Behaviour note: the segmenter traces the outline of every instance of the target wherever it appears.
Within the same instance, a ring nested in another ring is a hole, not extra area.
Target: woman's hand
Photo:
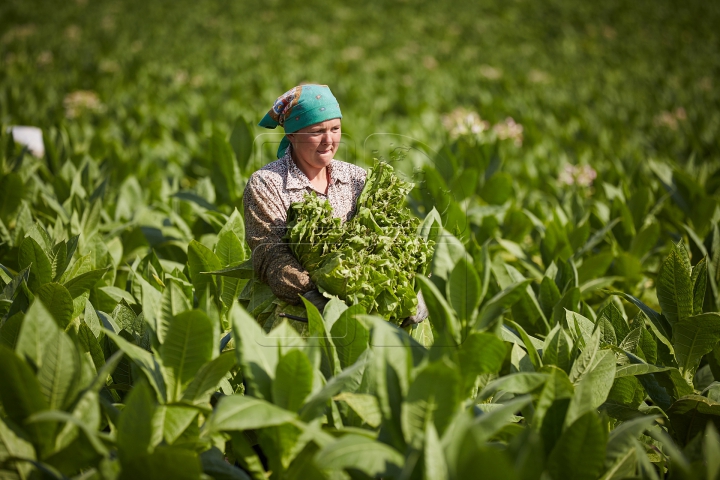
[[[329,300],[325,297],[316,289],[309,291],[302,295],[306,299],[316,307],[321,314],[323,313],[325,307]]]
[[[419,323],[428,318],[429,313],[423,297],[422,291],[418,291],[417,296],[418,302],[417,313],[411,316],[404,319],[400,327],[406,327],[415,324]]]

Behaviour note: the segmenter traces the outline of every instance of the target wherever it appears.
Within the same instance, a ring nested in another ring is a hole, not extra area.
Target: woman
[[[252,174],[244,191],[244,206],[247,242],[252,250],[253,267],[260,280],[266,283],[277,297],[294,305],[300,304],[300,294],[310,301],[322,312],[327,300],[317,289],[286,243],[282,239],[286,231],[287,211],[292,203],[302,201],[306,193],[313,192],[321,198],[328,200],[333,208],[333,215],[347,222],[354,215],[356,201],[364,186],[366,173],[361,167],[333,159],[341,140],[341,112],[337,101],[326,85],[298,85],[280,97],[258,125],[272,129],[282,125],[286,133],[277,152],[278,159]],[[406,324],[417,323],[427,317],[427,311],[420,295],[418,314],[406,320]]]

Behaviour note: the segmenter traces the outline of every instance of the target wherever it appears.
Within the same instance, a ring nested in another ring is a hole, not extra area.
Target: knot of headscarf
[[[306,84],[295,87],[282,95],[277,99],[272,107],[258,125],[272,130],[281,125],[287,133],[293,133],[308,126],[324,121],[342,117],[340,106],[327,85]],[[277,153],[277,158],[282,157],[290,143],[288,138],[284,135]]]

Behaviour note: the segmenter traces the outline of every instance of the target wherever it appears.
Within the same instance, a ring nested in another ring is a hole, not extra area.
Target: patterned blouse
[[[330,176],[327,194],[317,191],[292,159],[289,147],[284,156],[260,169],[251,175],[245,188],[243,200],[245,217],[246,239],[252,251],[253,267],[260,280],[268,284],[274,294],[279,298],[295,305],[300,303],[299,296],[315,288],[308,273],[294,256],[289,247],[282,239],[286,231],[287,211],[292,203],[302,201],[305,194],[313,191],[322,199],[327,199],[333,208],[333,215],[345,222],[354,216],[356,201],[365,185],[366,171],[359,167],[339,160],[332,160],[328,167]]]

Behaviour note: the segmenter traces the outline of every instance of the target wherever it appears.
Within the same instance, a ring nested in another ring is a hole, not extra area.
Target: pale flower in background
[[[711,91],[713,87],[713,83],[711,77],[707,76],[702,78],[697,82],[697,86],[702,90],[707,92]]]
[[[551,76],[545,72],[536,69],[532,69],[528,74],[528,80],[532,83],[536,83],[540,84],[549,82]]]
[[[516,123],[512,117],[508,117],[503,121],[491,126],[489,122],[480,118],[479,113],[460,107],[441,118],[444,126],[449,133],[451,138],[456,138],[465,135],[472,135],[479,136],[486,132],[491,131],[498,140],[512,140],[517,147],[521,146],[523,141],[523,128],[521,124]]]
[[[179,85],[183,85],[187,83],[189,78],[188,72],[185,70],[180,70],[176,71],[173,77],[173,81]]]
[[[500,140],[511,139],[516,146],[521,146],[523,139],[523,126],[515,122],[513,118],[509,117],[502,122],[495,124],[492,128]]]
[[[7,44],[17,39],[22,39],[27,38],[35,34],[37,30],[36,26],[33,24],[28,24],[10,28],[2,37],[1,44]]]
[[[195,74],[197,75],[193,75],[190,79],[190,85],[195,88],[198,88],[204,85],[205,81],[204,77],[199,74]]]
[[[438,64],[437,60],[432,56],[427,55],[423,58],[422,62],[424,67],[428,70],[433,70],[437,68]]]
[[[38,56],[36,60],[37,65],[42,67],[47,66],[52,64],[54,59],[52,52],[46,50],[46,51],[41,52]]]
[[[588,187],[592,185],[597,176],[597,172],[591,167],[587,165],[582,165],[578,166],[574,165],[566,164],[558,177],[559,182],[568,185],[576,185],[584,187]]]
[[[490,80],[497,80],[501,78],[503,74],[501,70],[486,64],[484,64],[479,67],[479,73],[484,77]]]
[[[63,103],[65,110],[65,116],[70,119],[76,118],[84,112],[86,111],[95,112],[99,112],[103,111],[104,107],[95,91],[81,90],[77,90],[65,96]]]
[[[99,62],[98,68],[101,72],[108,73],[115,73],[120,72],[121,68],[119,63],[113,60],[108,59],[104,59]]]
[[[683,107],[679,107],[672,111],[664,111],[654,117],[654,124],[657,126],[663,126],[671,129],[672,130],[678,130],[679,122],[687,120],[687,113]]]
[[[115,18],[111,15],[107,14],[102,18],[101,23],[101,25],[102,29],[108,32],[112,32],[115,30],[116,26]]]
[[[65,29],[64,35],[67,40],[71,42],[77,42],[81,39],[82,31],[80,27],[76,25],[70,25]]]
[[[342,58],[349,61],[359,60],[363,58],[365,52],[363,48],[359,46],[349,46],[342,50],[341,55]]]
[[[479,115],[475,112],[459,107],[449,114],[442,117],[442,123],[453,139],[463,135],[472,134],[479,134],[485,131],[489,130],[490,126],[489,122],[482,120]]]

